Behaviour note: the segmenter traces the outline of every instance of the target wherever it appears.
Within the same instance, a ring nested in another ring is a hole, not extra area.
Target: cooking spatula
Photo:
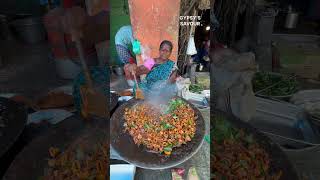
[[[136,89],[135,96],[136,99],[144,99],[143,91],[140,89],[137,81],[135,73],[132,73],[134,77],[136,85]]]
[[[86,63],[80,38],[75,38],[76,45],[78,52],[85,77],[86,83],[84,86],[80,87],[80,92],[83,103],[83,106],[81,112],[84,118],[88,118],[90,115],[94,115],[99,117],[106,118],[108,117],[108,110],[107,112],[108,106],[108,102],[107,98],[102,92],[95,89],[87,66]]]

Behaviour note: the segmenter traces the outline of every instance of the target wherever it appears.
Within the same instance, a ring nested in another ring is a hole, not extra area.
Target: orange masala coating
[[[162,113],[159,107],[146,103],[142,103],[135,106],[131,108],[126,108],[124,116],[125,120],[124,126],[126,131],[133,137],[134,142],[138,145],[142,145],[146,146],[150,150],[159,153],[163,152],[167,155],[170,155],[173,148],[178,147],[192,140],[195,134],[196,128],[196,119],[194,110],[187,104],[182,104],[175,108],[172,112],[168,113]]]

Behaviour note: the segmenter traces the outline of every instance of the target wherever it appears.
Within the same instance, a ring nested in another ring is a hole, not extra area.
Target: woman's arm
[[[147,74],[151,71],[143,65],[141,65],[137,67],[136,70],[136,75],[138,76],[142,75]]]
[[[177,77],[178,79],[178,74],[176,69],[175,71],[173,71],[169,78],[169,83],[173,83],[172,84],[176,82]]]
[[[143,65],[138,66],[135,64],[127,64],[126,66],[125,64],[125,69],[129,72],[131,73],[129,74],[133,73],[137,76],[144,75],[142,74],[147,74],[151,71],[148,69]]]

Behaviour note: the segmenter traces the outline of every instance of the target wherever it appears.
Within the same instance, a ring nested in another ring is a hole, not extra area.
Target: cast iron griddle
[[[270,173],[274,174],[280,171],[282,171],[282,173],[281,180],[298,180],[298,176],[294,168],[283,151],[280,148],[277,144],[272,141],[267,137],[261,133],[256,129],[247,123],[244,122],[237,118],[232,115],[229,115],[221,111],[217,110],[213,110],[211,113],[212,116],[221,116],[226,117],[226,118],[234,127],[238,129],[242,129],[248,134],[252,134],[254,138],[259,144],[269,155],[270,161]],[[212,145],[211,143],[211,148],[215,148]],[[210,137],[213,138],[215,137]]]
[[[2,119],[3,122],[4,120],[5,127],[1,128],[0,126],[0,158],[4,155],[20,136],[24,129],[27,121],[27,113],[25,108],[24,107],[9,99],[0,97],[0,115]]]
[[[118,100],[119,96],[118,95],[114,93],[110,93],[110,109],[109,107],[111,113],[113,110],[114,110],[118,103]]]
[[[47,161],[49,157],[49,153],[48,151],[50,147],[57,147],[63,151],[69,145],[79,138],[87,134],[97,137],[92,140],[95,141],[100,141],[105,135],[105,139],[108,140],[108,131],[109,125],[108,121],[101,119],[93,119],[88,122],[84,122],[81,118],[77,116],[73,116],[63,121],[56,126],[51,129],[44,135],[35,139],[20,152],[16,157],[7,171],[3,179],[4,180],[34,180],[38,179],[44,175],[44,169],[48,166]]]
[[[110,124],[110,140],[112,146],[123,159],[129,163],[134,164],[135,166],[147,169],[165,169],[173,167],[178,165],[184,162],[192,157],[200,148],[204,140],[205,128],[205,123],[200,111],[191,104],[184,100],[187,103],[193,108],[197,117],[196,122],[196,132],[191,142],[174,149],[172,153],[169,157],[159,154],[148,152],[144,146],[137,146],[134,142],[132,137],[126,132],[124,132],[124,112],[125,108],[130,108],[138,103],[143,102],[140,100],[132,99],[127,102],[119,107],[112,116]]]

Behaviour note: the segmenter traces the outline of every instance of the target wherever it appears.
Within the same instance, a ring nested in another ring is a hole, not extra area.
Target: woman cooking
[[[154,65],[149,69],[144,65],[138,66],[133,63],[125,65],[124,69],[128,77],[133,79],[133,74],[135,74],[137,78],[138,76],[146,74],[145,79],[138,83],[138,87],[143,91],[144,96],[148,96],[152,95],[154,97],[158,95],[158,93],[166,94],[170,92],[174,92],[176,87],[174,84],[178,75],[176,69],[175,62],[169,59],[173,49],[173,44],[169,41],[165,40],[161,42],[159,50],[159,57],[154,59]],[[136,86],[135,84],[134,91],[135,93]]]

